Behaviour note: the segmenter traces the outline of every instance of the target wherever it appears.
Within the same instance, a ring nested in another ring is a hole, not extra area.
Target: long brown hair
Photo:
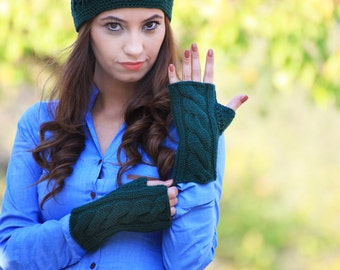
[[[73,45],[70,55],[61,70],[51,96],[51,105],[53,100],[59,100],[55,110],[51,109],[53,120],[42,124],[40,128],[40,143],[33,151],[33,156],[36,162],[48,172],[37,183],[48,181],[48,184],[52,184],[52,190],[42,199],[41,208],[47,200],[56,196],[64,187],[66,178],[72,174],[73,168],[85,146],[85,137],[84,132],[86,111],[88,111],[91,97],[95,63],[95,58],[90,43],[91,21],[84,24],[79,33],[77,40]],[[169,96],[167,86],[169,82],[167,71],[169,64],[176,62],[176,56],[175,45],[169,21],[165,18],[166,33],[157,60],[152,68],[139,83],[138,91],[129,102],[125,114],[126,130],[121,144],[118,150],[118,157],[120,168],[117,178],[118,184],[121,184],[122,174],[139,163],[144,162],[140,151],[146,152],[152,161],[152,165],[157,167],[161,179],[168,179],[174,162],[174,151],[162,145],[169,132],[169,127],[172,120],[170,111]],[[121,160],[122,150],[126,153],[127,160]]]

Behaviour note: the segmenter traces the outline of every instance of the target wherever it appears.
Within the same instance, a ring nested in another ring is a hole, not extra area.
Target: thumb
[[[234,97],[233,97],[226,106],[234,110],[235,111],[244,103],[248,100],[248,96],[246,95],[238,95]]]

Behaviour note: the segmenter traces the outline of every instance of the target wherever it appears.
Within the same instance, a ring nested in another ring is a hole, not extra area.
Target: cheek
[[[103,65],[106,62],[111,62],[112,56],[113,58],[112,52],[115,52],[116,50],[116,49],[111,47],[113,46],[108,42],[107,41],[99,42],[98,43],[98,39],[96,42],[92,42],[92,49],[96,59],[98,62],[102,62]]]
[[[91,40],[91,47],[96,59],[100,58],[100,55],[102,51],[102,49],[100,45],[100,42],[98,42],[98,39],[94,39],[97,41]]]
[[[107,59],[110,55],[110,51],[115,51],[115,50],[112,46],[112,38],[111,40],[104,35],[100,30],[96,30],[98,31],[92,31],[91,34],[91,46],[96,59],[98,60],[101,59]]]
[[[154,41],[150,43],[149,47],[150,53],[153,57],[157,57],[161,47],[164,39],[164,35],[159,37],[158,38],[153,40]]]

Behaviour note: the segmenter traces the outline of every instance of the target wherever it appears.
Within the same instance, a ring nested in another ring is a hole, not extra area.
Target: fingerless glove
[[[109,237],[120,231],[149,232],[165,229],[171,226],[171,216],[167,187],[163,185],[155,186],[147,186],[147,178],[140,178],[122,186],[105,196],[95,201],[74,209],[71,213],[70,222],[70,231],[73,238],[87,251],[93,251],[100,247],[105,240]]]
[[[215,86],[212,84],[189,81],[183,81],[169,85],[170,101],[172,115],[179,137],[179,142],[174,164],[173,177],[176,183],[185,182],[194,182],[202,184],[207,183],[216,179],[216,168],[218,141],[219,137],[232,121],[235,115],[235,111],[230,108],[217,103],[216,96]]]

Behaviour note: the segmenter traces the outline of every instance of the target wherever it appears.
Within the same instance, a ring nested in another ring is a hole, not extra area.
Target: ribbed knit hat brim
[[[86,21],[88,21],[92,19],[102,12],[114,9],[123,8],[156,8],[161,9],[170,20],[172,16],[173,0],[118,0],[71,0],[71,9],[75,27],[78,32],[80,28]]]

